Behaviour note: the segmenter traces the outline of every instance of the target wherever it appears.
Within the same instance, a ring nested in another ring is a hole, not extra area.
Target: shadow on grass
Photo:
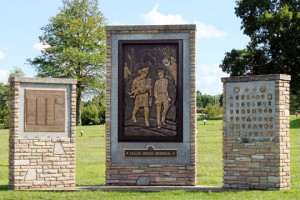
[[[300,118],[290,121],[290,127],[291,129],[295,129],[300,128]]]
[[[8,185],[0,185],[0,191],[7,190],[8,190]]]
[[[214,120],[215,121],[222,120],[222,116],[218,116],[216,117],[208,117],[207,120]],[[203,120],[203,116],[198,116],[197,119],[197,121],[202,121]]]

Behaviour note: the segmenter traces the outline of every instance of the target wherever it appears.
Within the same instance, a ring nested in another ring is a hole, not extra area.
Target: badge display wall
[[[226,86],[226,134],[225,132],[227,138],[233,138],[247,142],[255,141],[259,140],[260,141],[269,140],[274,137],[275,125],[275,82],[269,81],[259,81],[248,83],[247,82],[241,83],[228,83]]]

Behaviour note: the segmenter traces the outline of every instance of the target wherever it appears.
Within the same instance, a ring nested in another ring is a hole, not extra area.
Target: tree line
[[[207,114],[209,117],[213,117],[220,116],[222,113],[222,95],[213,96],[211,95],[203,94],[198,90],[197,89],[196,96],[196,102],[197,110],[201,110],[203,114]]]

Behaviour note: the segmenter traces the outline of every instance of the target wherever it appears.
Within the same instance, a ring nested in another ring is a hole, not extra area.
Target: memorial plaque
[[[249,83],[245,82],[235,83],[228,83],[226,86],[226,101],[227,105],[226,114],[226,120],[227,126],[226,133],[226,137],[239,139],[243,142],[260,141],[268,141],[274,137],[275,125],[275,82],[271,81],[258,81]]]
[[[160,158],[177,158],[178,154],[177,150],[175,149],[154,149],[154,147],[152,146],[150,146],[146,149],[125,149],[124,152],[124,157],[127,158],[145,158],[149,157]]]
[[[155,142],[178,142],[182,141],[182,52],[182,40],[164,40],[128,41],[121,40],[119,43],[119,61],[118,65],[119,77],[119,84],[118,88],[119,94],[119,122],[118,126],[119,132],[119,141],[122,142]]]
[[[24,122],[25,126],[24,128],[25,132],[65,132],[65,90],[41,90],[25,89],[25,108],[24,106],[25,111],[25,115]]]

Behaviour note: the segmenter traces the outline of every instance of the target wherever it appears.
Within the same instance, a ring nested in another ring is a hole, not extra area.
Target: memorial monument
[[[167,25],[163,26],[106,26],[107,42],[107,75],[106,86],[107,90],[106,109],[106,158],[106,184],[111,185],[195,185],[195,173],[196,168],[195,161],[195,25]]]
[[[238,77],[222,78],[224,92],[223,101],[223,142],[224,188],[239,189],[288,189],[290,186],[290,154],[289,131],[289,109],[290,75],[275,74],[277,75],[244,76]]]
[[[10,116],[10,135],[9,142],[10,146],[9,165],[9,188],[17,190],[66,187],[75,187],[75,149],[76,91],[76,80],[70,79],[25,78],[21,77],[10,78],[10,97],[11,101]]]

